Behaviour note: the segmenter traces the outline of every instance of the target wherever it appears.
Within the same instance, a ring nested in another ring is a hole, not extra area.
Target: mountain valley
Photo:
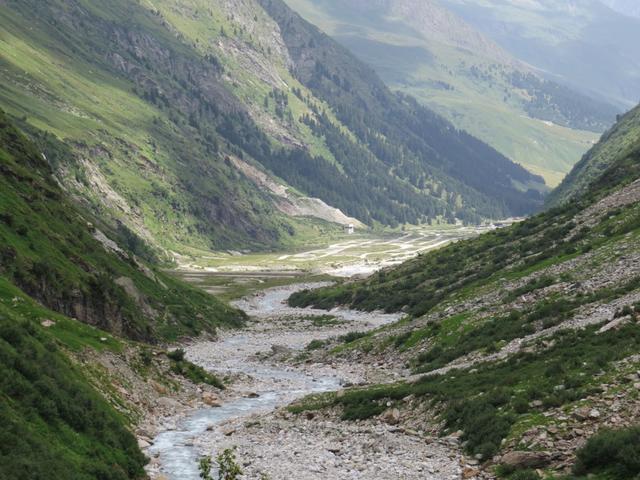
[[[397,480],[635,480],[640,473],[640,106],[635,106],[634,5],[615,1],[349,0],[107,0],[0,0],[0,421],[0,480],[161,480]]]

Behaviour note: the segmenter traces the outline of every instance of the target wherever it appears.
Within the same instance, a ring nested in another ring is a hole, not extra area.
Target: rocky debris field
[[[347,423],[324,416],[316,417],[310,414],[306,417],[288,414],[285,410],[273,414],[255,417],[228,424],[224,430],[216,432],[201,442],[206,446],[214,444],[222,448],[237,447],[236,454],[245,474],[243,478],[258,479],[263,473],[273,480],[290,480],[294,478],[302,480],[348,479],[407,480],[450,480],[462,478],[464,469],[456,438],[425,437],[415,432],[388,425],[382,422],[367,422]]]

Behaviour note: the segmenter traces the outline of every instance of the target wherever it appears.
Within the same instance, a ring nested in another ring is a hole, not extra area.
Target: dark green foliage
[[[237,480],[243,473],[241,468],[237,460],[235,452],[235,448],[228,448],[216,456],[216,462],[218,469],[218,480]]]
[[[618,480],[636,479],[640,473],[640,427],[635,427],[619,430],[602,430],[588,440],[587,444],[578,451],[576,464],[574,469],[576,474],[581,475],[605,473]]]
[[[370,418],[380,414],[386,410],[387,406],[368,401],[364,401],[361,403],[352,403],[345,406],[341,419],[345,420],[362,420]]]
[[[186,353],[184,349],[180,348],[178,348],[167,353],[167,357],[171,360],[178,362],[183,361],[185,357]]]
[[[188,361],[181,359],[182,360],[171,359],[171,371],[184,377],[196,384],[204,383],[215,387],[219,389],[224,389],[225,387],[221,380],[214,375],[208,372],[203,368]]]
[[[618,109],[608,104],[580,94],[557,83],[545,80],[531,73],[513,72],[510,79],[511,84],[515,87],[526,91],[530,97],[525,106],[526,111],[531,117],[548,121],[574,129],[592,131],[600,134],[615,121]]]
[[[351,343],[357,340],[366,336],[367,334],[364,332],[350,332],[340,337],[339,336],[339,340],[344,343]]]
[[[90,386],[59,350],[55,340],[33,321],[15,314],[13,309],[0,306],[0,423],[0,478],[16,480],[44,480],[70,478],[81,480],[122,480],[143,478],[145,459],[139,450],[135,438],[124,426],[123,420]],[[3,302],[10,300],[4,297]]]
[[[211,471],[212,473],[212,460],[210,456],[205,456],[200,459],[199,464],[199,475],[202,480],[212,480]]]
[[[501,465],[497,467],[496,473],[499,478],[507,480],[540,480],[540,475],[534,470],[527,469],[521,470],[509,466]]]
[[[307,344],[306,349],[309,350],[316,350],[322,348],[326,345],[326,342],[321,340],[313,340]]]

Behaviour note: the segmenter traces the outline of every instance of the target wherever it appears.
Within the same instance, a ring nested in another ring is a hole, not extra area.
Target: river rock
[[[137,442],[140,449],[145,449],[151,446],[152,444],[147,439],[139,438]]]
[[[394,408],[386,411],[381,417],[383,421],[390,425],[397,425],[400,421],[400,413],[398,409]]]
[[[204,392],[202,395],[202,402],[211,407],[220,407],[222,406],[218,396],[213,393],[209,392]]]
[[[538,468],[543,467],[550,461],[550,454],[546,452],[518,451],[512,451],[514,452],[509,452],[502,456],[500,461],[502,464],[518,468]]]

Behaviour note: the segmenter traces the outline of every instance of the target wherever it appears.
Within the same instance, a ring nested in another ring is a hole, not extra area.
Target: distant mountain
[[[287,0],[289,5],[331,35],[365,61],[372,65],[390,87],[411,94],[446,117],[460,128],[464,128],[488,143],[508,157],[536,173],[543,175],[550,184],[556,185],[605,129],[615,121],[616,108],[546,79],[463,19],[436,1],[398,0],[383,0],[342,2],[337,0]]]
[[[599,0],[610,8],[618,12],[629,16],[636,17],[640,18],[640,3],[635,0]]]
[[[625,109],[635,106],[640,99],[640,58],[637,54],[637,47],[640,43],[640,19],[623,15],[614,11],[597,0],[516,0],[441,0],[442,4],[448,7],[516,57],[527,62],[549,77],[573,88],[614,103]]]

